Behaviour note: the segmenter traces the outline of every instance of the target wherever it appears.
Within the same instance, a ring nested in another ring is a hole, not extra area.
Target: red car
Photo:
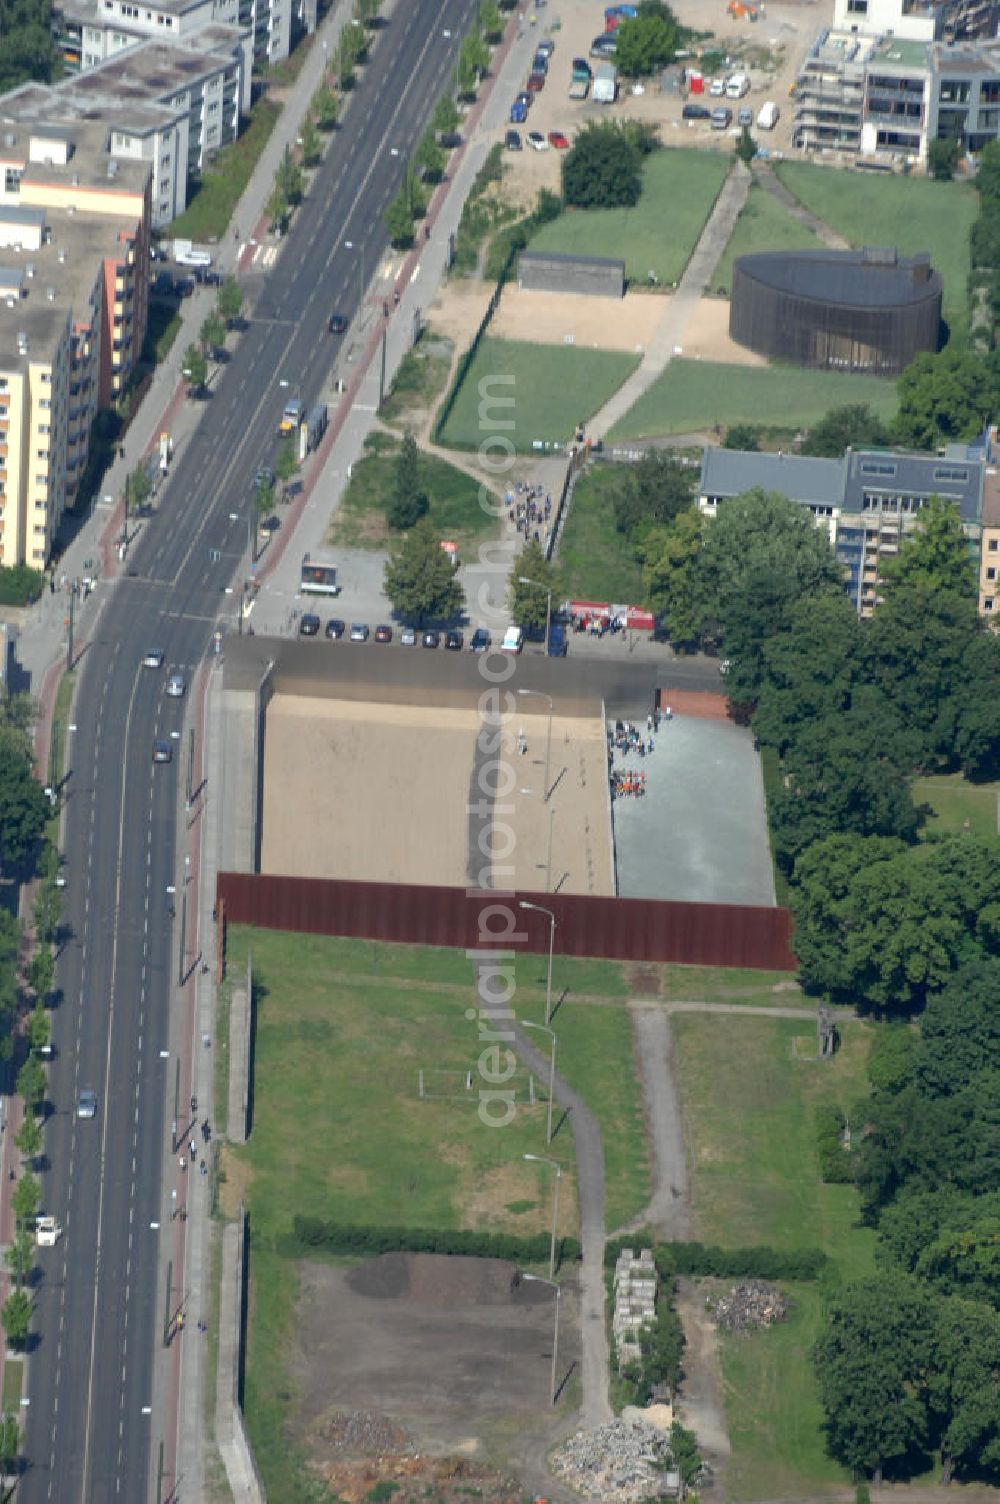
[[[551,131],[548,135],[548,139],[550,146],[556,149],[569,149],[570,143],[567,137],[562,132],[556,131]]]
[[[538,72],[532,72],[528,78],[526,87],[529,92],[539,92],[544,88],[546,80],[546,74]]]

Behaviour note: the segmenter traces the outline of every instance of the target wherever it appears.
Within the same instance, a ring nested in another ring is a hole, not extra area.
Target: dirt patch
[[[552,1294],[544,1285],[518,1279],[516,1267],[507,1261],[430,1255],[387,1254],[353,1268],[307,1263],[301,1265],[296,1351],[290,1362],[290,1378],[299,1402],[291,1424],[318,1471],[332,1476],[346,1456],[381,1454],[385,1478],[409,1476],[402,1459],[420,1454],[421,1461],[456,1456],[480,1469],[522,1472],[522,1463],[531,1458],[532,1488],[538,1486],[537,1464],[555,1435],[548,1397],[552,1331]],[[567,1376],[578,1364],[578,1295],[571,1279],[564,1277],[559,1349],[559,1377]],[[345,1445],[344,1416],[359,1412],[366,1417],[358,1442]],[[364,1475],[339,1474],[339,1495],[353,1500]],[[491,1479],[486,1497],[506,1499],[501,1480]],[[364,1447],[375,1424],[375,1444]]]
[[[321,1466],[320,1471],[331,1490],[331,1496],[348,1504],[363,1504],[374,1489],[384,1496],[390,1493],[395,1504],[425,1504],[432,1498],[435,1504],[466,1504],[471,1497],[485,1504],[520,1504],[524,1489],[512,1478],[461,1458],[435,1458],[402,1456],[390,1452],[371,1459],[343,1458]]]
[[[659,999],[663,994],[663,980],[659,966],[642,964],[626,965],[625,978],[628,991],[633,997]]]
[[[685,331],[682,353],[685,358],[724,363],[748,367],[765,367],[768,363],[765,358],[739,344],[730,337],[729,330],[730,303],[728,299],[710,298],[699,299],[697,308]]]
[[[218,1203],[223,1216],[229,1220],[236,1219],[240,1214],[241,1205],[245,1202],[253,1174],[251,1166],[236,1157],[230,1145],[223,1143],[219,1145],[218,1162]]]
[[[681,1421],[696,1433],[702,1454],[717,1476],[731,1453],[722,1397],[723,1390],[716,1329],[706,1308],[704,1289],[686,1278],[677,1281],[676,1308],[682,1324],[686,1341],[683,1361],[684,1375],[681,1394],[676,1408]]]

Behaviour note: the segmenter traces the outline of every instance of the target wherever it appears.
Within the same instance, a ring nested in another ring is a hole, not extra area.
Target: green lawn
[[[249,180],[280,113],[279,106],[263,96],[252,107],[249,120],[238,139],[218,152],[211,168],[204,172],[193,193],[184,212],[171,223],[169,234],[199,241],[215,241],[227,232],[233,212]]]
[[[398,537],[388,526],[384,510],[391,499],[399,440],[383,432],[375,432],[366,439],[364,456],[353,466],[351,477],[331,526],[331,540],[340,546],[383,549]],[[496,533],[496,519],[480,503],[478,481],[434,455],[420,453],[420,477],[429,501],[428,517],[442,537],[457,542],[461,557],[468,557],[479,541]]]
[[[396,424],[409,412],[428,410],[444,392],[447,385],[451,359],[451,342],[437,337],[428,328],[418,342],[404,357],[390,392],[381,406],[380,415],[386,422]]]
[[[895,246],[906,255],[928,251],[944,282],[944,317],[953,327],[964,328],[967,323],[967,282],[969,270],[969,232],[978,212],[978,195],[969,183],[939,183],[923,177],[898,177],[837,170],[795,162],[776,163],[775,172],[783,184],[809,209],[856,246],[872,245]]]
[[[668,1001],[699,1001],[778,1006],[808,1006],[794,975],[789,973],[735,968],[720,968],[665,964],[660,967],[663,996]]]
[[[945,836],[969,829],[973,835],[995,837],[1000,825],[1000,784],[972,784],[959,774],[915,779],[912,790],[914,802],[919,806],[925,804],[932,808],[924,830],[927,836]]]
[[[773,250],[819,250],[824,244],[814,232],[794,218],[767,190],[752,183],[744,208],[739,217],[733,234],[712,276],[710,292],[723,287],[727,293],[731,290],[733,263],[738,256]]]
[[[586,421],[617,389],[637,365],[637,357],[625,354],[484,338],[473,360],[444,428],[441,443],[454,448],[478,449],[484,441],[512,443],[519,452],[532,451],[536,445],[561,447],[571,438],[577,424]]]
[[[642,569],[633,557],[625,539],[615,526],[611,497],[620,473],[614,465],[595,465],[588,468],[576,481],[568,514],[560,539],[558,561],[563,592],[574,599],[640,602],[646,597]]]
[[[895,384],[872,377],[801,369],[787,366],[753,367],[674,359],[662,375],[611,430],[608,438],[615,441],[701,431],[738,422],[776,424],[792,429],[813,424],[835,407],[851,403],[866,403],[887,420],[895,414],[897,405]]]
[[[873,1233],[857,1225],[857,1196],[852,1187],[820,1184],[815,1153],[814,1114],[817,1105],[833,1103],[847,1109],[866,1092],[865,1065],[874,1031],[855,1022],[843,1025],[841,1049],[831,1062],[805,1058],[815,1053],[815,1031],[808,1023],[779,1019],[674,1015],[673,1026],[675,1060],[691,1162],[691,1188],[698,1237],[731,1245],[766,1243],[780,1248],[821,1247],[833,1261],[830,1285],[865,1274],[872,1268]],[[720,1348],[728,1423],[733,1451],[726,1482],[734,1499],[805,1495],[830,1484],[849,1480],[824,1454],[816,1392],[809,1354],[818,1330],[822,1295],[820,1287],[791,1286],[796,1306],[791,1319],[770,1331],[722,1341]]]
[[[677,282],[682,274],[728,173],[731,161],[725,154],[681,148],[664,148],[648,156],[643,171],[643,193],[634,209],[569,210],[539,230],[530,243],[532,250],[621,258],[625,257],[627,279],[644,282],[651,269],[663,283]]]

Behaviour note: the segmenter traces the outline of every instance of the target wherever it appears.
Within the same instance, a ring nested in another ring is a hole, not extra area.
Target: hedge
[[[343,1225],[311,1216],[296,1216],[293,1220],[293,1242],[300,1250],[319,1249],[329,1253],[356,1255],[404,1251],[497,1258],[519,1263],[547,1263],[550,1250],[550,1236],[544,1233],[530,1235],[482,1232],[470,1229],[451,1230]],[[580,1258],[580,1245],[578,1239],[566,1237],[557,1241],[557,1262],[561,1263]]]
[[[836,1107],[826,1106],[816,1110],[816,1145],[821,1177],[824,1183],[833,1184],[851,1183],[854,1179],[851,1156],[844,1146],[843,1136],[846,1125],[845,1114]]]
[[[827,1256],[819,1249],[784,1251],[764,1245],[728,1249],[698,1242],[656,1243],[654,1250],[657,1267],[661,1277],[667,1279],[674,1275],[801,1280],[818,1279],[828,1264]],[[634,1236],[608,1241],[605,1250],[605,1263],[612,1267],[623,1247],[639,1248],[644,1245],[641,1237]]]
[[[40,596],[43,584],[43,576],[40,572],[26,565],[0,566],[0,605],[22,606],[29,605]]]

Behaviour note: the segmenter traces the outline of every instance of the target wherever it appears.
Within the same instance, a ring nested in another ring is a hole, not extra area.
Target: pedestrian
[[[176,917],[176,910],[172,902],[168,907],[169,917],[173,918]]]
[[[179,1157],[179,1168],[182,1172],[186,1169],[186,1164],[185,1159],[183,1155]]]
[[[672,719],[672,711],[669,703],[665,708],[665,717],[668,722]]]
[[[394,290],[393,295],[393,301],[394,307],[398,307],[400,302],[400,294],[398,290]]]
[[[49,584],[50,594],[54,594],[55,590],[55,581],[54,576],[49,576]]]
[[[651,735],[648,740],[648,745],[647,749],[649,754],[652,754],[654,750],[654,740]]]
[[[203,1334],[207,1332],[207,1326],[205,1322],[200,1319],[197,1324],[197,1328],[199,1332]]]
[[[209,1048],[211,1043],[209,1034],[205,1033],[202,1036],[202,1042],[205,1049]]]
[[[653,717],[651,713],[647,715],[647,720],[646,724],[647,728],[647,731],[651,731],[653,727]]]
[[[202,1176],[207,1176],[207,1166],[206,1162],[203,1158],[200,1163],[200,1172]]]
[[[190,1155],[193,1164],[197,1158],[197,1145],[196,1141],[193,1137],[190,1141]]]
[[[192,1117],[197,1113],[198,1108],[197,1097],[192,1095],[190,1102],[190,1109]]]

